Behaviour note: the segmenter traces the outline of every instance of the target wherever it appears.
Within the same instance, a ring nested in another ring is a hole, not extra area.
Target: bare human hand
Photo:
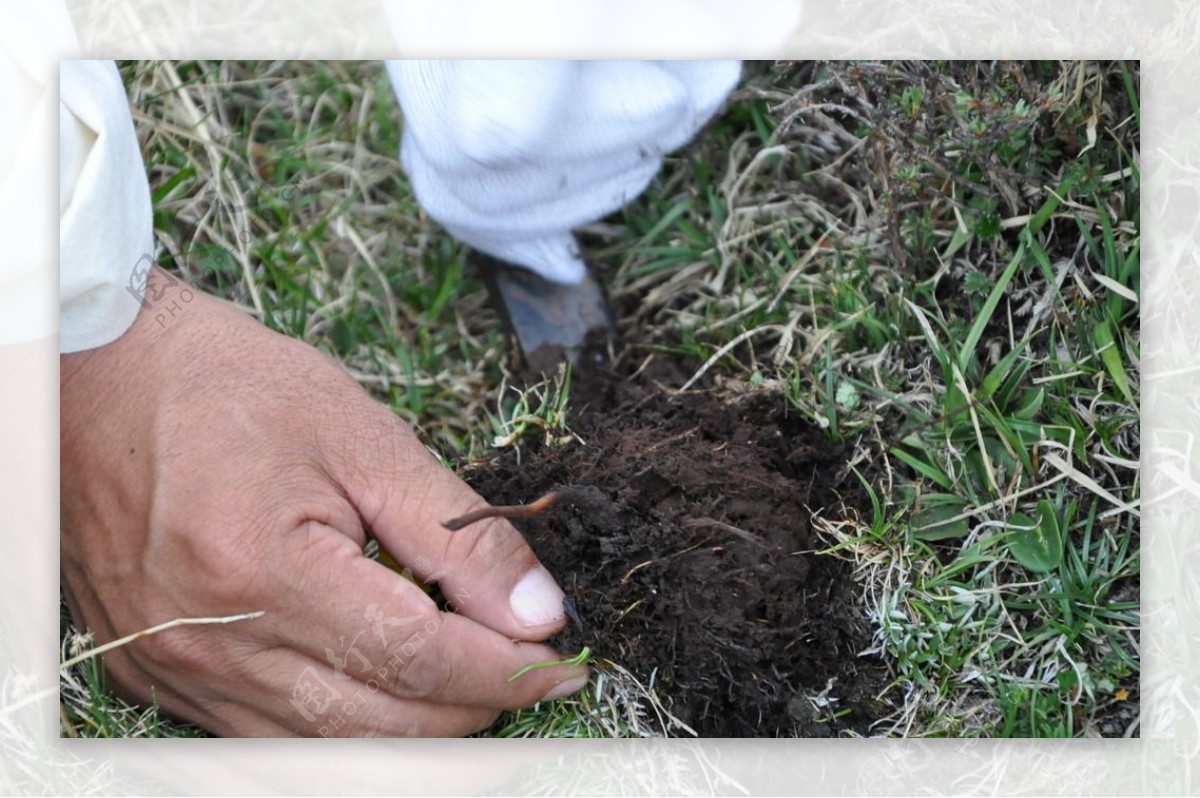
[[[560,590],[510,523],[496,518],[450,533],[438,521],[486,505],[481,498],[429,454],[407,427],[327,358],[303,343],[274,333],[233,308],[178,284],[109,346],[61,357],[61,553],[63,586],[74,620],[102,643],[178,617],[214,617],[265,609],[263,618],[229,624],[180,627],[139,639],[104,656],[109,679],[121,692],[226,736],[457,736],[489,726],[500,711],[575,692],[587,682],[586,668],[570,664],[534,670],[511,682],[507,678],[529,663],[563,658],[541,643],[565,624]],[[441,611],[419,587],[361,554],[369,533],[419,577],[439,582],[455,611]]]

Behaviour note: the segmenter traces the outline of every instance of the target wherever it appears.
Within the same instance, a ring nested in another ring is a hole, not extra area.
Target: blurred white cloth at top
[[[419,0],[381,0],[400,58],[453,58],[626,59],[635,57],[669,59],[768,59],[782,56],[781,49],[791,40],[802,22],[804,0],[756,0],[744,4],[721,0],[587,0],[459,0],[441,3]]]
[[[400,155],[422,208],[458,239],[493,256],[531,268],[550,280],[572,284],[583,278],[584,268],[571,231],[618,209],[641,193],[661,168],[663,155],[686,144],[718,109],[740,77],[739,61],[389,61],[387,67],[403,110],[405,127]]]

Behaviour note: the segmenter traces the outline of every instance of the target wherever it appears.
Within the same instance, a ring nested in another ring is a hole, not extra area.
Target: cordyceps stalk
[[[575,505],[589,501],[596,501],[594,488],[572,487],[561,487],[545,494],[539,498],[525,505],[488,506],[442,522],[442,526],[451,531],[457,531],[479,521],[489,518],[521,519],[528,518],[541,513],[560,503]],[[574,599],[569,596],[564,596],[563,601],[564,612],[572,621],[577,631],[582,634],[583,624]],[[585,647],[580,656],[580,663],[587,661],[589,650]],[[510,677],[510,681],[518,677],[531,668],[525,668]],[[535,667],[559,663],[544,663]]]
[[[522,505],[488,506],[442,522],[442,526],[451,531],[456,531],[484,519],[496,517],[508,519],[522,519],[534,516],[560,503],[575,504],[588,498],[586,490],[578,488],[561,488],[547,493],[532,502]]]

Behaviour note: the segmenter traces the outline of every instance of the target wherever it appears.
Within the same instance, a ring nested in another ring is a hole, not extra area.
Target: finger
[[[199,724],[217,736],[226,737],[261,738],[284,738],[300,736],[297,731],[264,715],[261,707],[245,705],[239,702],[222,702],[205,708],[200,717]]]
[[[499,711],[479,708],[438,705],[428,702],[396,698],[375,686],[352,679],[339,679],[329,665],[288,649],[275,649],[256,659],[257,666],[238,668],[238,678],[227,681],[227,691],[221,699],[203,702],[204,727],[224,736],[261,737],[313,736],[336,737],[460,737],[486,728],[494,722]]]
[[[366,557],[334,530],[311,531],[314,539],[305,556],[315,560],[284,565],[276,576],[288,598],[278,628],[282,643],[332,668],[342,681],[347,677],[399,698],[492,709],[514,709],[575,692],[587,682],[586,666],[556,665],[535,669],[515,679],[509,679],[528,665],[562,660],[563,655],[542,644],[517,641],[454,612],[441,612],[416,585]]]
[[[564,627],[563,592],[549,572],[542,567],[523,537],[508,521],[493,518],[451,533],[440,522],[486,505],[485,501],[456,475],[440,465],[386,409],[379,408],[383,414],[367,421],[375,425],[369,446],[356,446],[333,466],[336,478],[382,545],[400,562],[413,569],[416,576],[427,582],[438,582],[458,612],[509,637],[527,640],[545,640]]]

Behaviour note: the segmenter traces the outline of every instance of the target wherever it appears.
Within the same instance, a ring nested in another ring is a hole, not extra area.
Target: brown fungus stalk
[[[561,488],[547,493],[533,501],[522,505],[488,506],[442,522],[442,526],[451,531],[456,531],[484,519],[496,517],[508,519],[525,519],[541,513],[559,503],[575,504],[587,498],[586,490],[578,488]]]

